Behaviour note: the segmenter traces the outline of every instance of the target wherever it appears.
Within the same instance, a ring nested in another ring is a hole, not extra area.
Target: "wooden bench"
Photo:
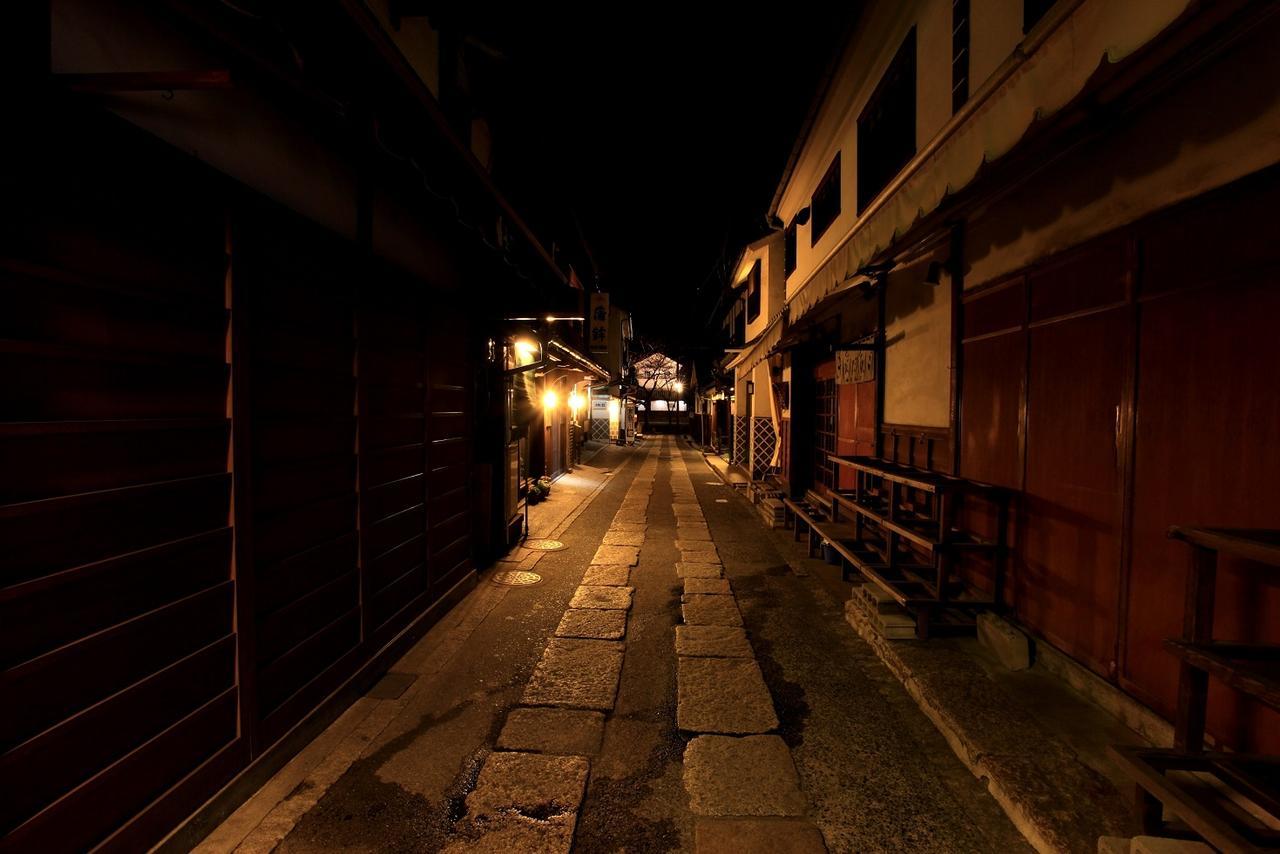
[[[1111,747],[1112,757],[1135,782],[1135,804],[1143,832],[1148,835],[1198,836],[1222,852],[1280,851],[1280,832],[1274,825],[1280,818],[1280,757],[1205,751],[1205,727],[1210,678],[1273,709],[1280,710],[1280,644],[1224,642],[1214,637],[1215,587],[1220,552],[1251,561],[1251,572],[1276,574],[1280,566],[1280,531],[1173,527],[1168,536],[1187,542],[1192,551],[1186,586],[1183,637],[1166,639],[1165,649],[1179,659],[1181,667],[1173,749]],[[1238,804],[1243,798],[1272,817],[1269,824]]]
[[[810,490],[803,499],[784,498],[784,526],[793,529],[793,539],[798,542],[805,533],[809,535],[808,556],[813,557],[818,536],[815,532],[816,526],[829,520],[830,514],[827,504],[820,495]]]

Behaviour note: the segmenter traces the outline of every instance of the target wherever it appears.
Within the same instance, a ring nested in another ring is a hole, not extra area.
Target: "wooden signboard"
[[[848,385],[871,381],[876,378],[876,360],[874,350],[841,350],[836,352],[836,382],[840,385]]]

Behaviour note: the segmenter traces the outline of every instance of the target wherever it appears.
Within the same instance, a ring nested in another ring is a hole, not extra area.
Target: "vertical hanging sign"
[[[609,293],[591,293],[590,298],[589,337],[589,347],[592,352],[608,352],[609,306]]]

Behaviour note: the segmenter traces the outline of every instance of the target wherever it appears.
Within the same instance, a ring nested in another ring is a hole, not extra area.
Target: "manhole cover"
[[[493,583],[504,586],[530,586],[542,582],[542,576],[533,572],[521,570],[495,572],[491,579]]]
[[[568,547],[564,542],[555,539],[539,538],[526,540],[523,544],[523,548],[541,551],[555,551],[562,550]]]

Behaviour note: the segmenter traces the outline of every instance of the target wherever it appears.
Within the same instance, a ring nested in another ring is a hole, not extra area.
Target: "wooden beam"
[[[100,93],[192,90],[226,90],[234,87],[230,71],[222,69],[208,70],[149,72],[120,72],[54,75],[55,81],[76,92]]]

